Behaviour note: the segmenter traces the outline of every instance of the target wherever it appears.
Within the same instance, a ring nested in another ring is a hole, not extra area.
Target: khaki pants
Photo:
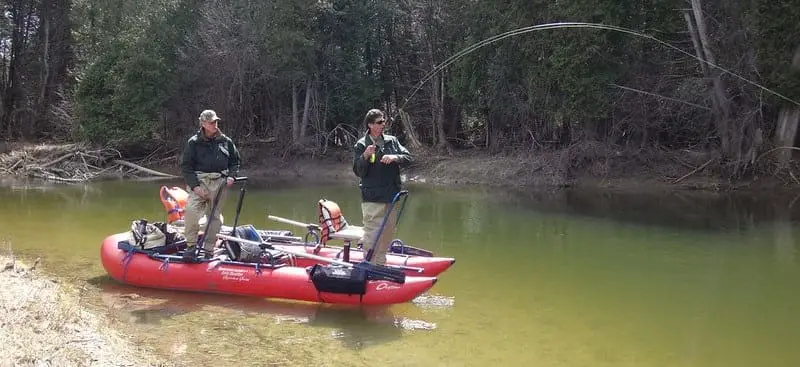
[[[219,232],[222,226],[220,215],[223,204],[227,196],[226,181],[219,173],[200,173],[198,176],[200,182],[200,186],[207,190],[210,194],[208,199],[204,199],[200,197],[189,188],[189,195],[186,206],[184,216],[185,229],[184,234],[186,240],[187,246],[196,246],[198,239],[198,233],[200,229],[199,221],[203,214],[209,222],[208,229],[208,233],[204,233],[204,242],[202,245],[207,252],[212,253],[216,240],[216,236]],[[219,191],[220,195],[215,213],[211,213],[214,201]],[[220,192],[220,187],[224,188]]]
[[[377,243],[375,241],[378,235],[384,216],[390,205],[386,203],[363,202],[361,205],[362,210],[364,235],[361,240],[365,250],[367,250],[374,247],[372,262],[376,264],[384,265],[386,260],[386,255],[390,247],[394,234],[396,225],[398,206],[395,205],[381,233]]]

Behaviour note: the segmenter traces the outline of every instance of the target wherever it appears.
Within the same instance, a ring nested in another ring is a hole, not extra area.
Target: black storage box
[[[318,291],[321,292],[364,295],[366,293],[367,275],[365,270],[357,268],[332,265],[323,265],[317,264],[311,269],[310,276],[313,283]]]

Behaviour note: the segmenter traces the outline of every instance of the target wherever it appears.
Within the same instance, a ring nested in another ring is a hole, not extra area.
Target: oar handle
[[[422,273],[424,272],[424,268],[418,267],[414,267],[402,265],[385,264],[384,266],[388,267],[389,268],[393,268],[403,270],[414,271],[412,272]]]
[[[293,225],[309,229],[310,230],[319,230],[320,228],[317,224],[309,223],[305,223],[289,219],[271,215],[267,215],[269,219],[284,223]]]

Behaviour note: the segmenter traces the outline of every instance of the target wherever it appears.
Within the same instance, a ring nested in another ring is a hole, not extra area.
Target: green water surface
[[[413,186],[397,234],[407,242],[458,259],[429,293],[412,303],[382,308],[356,309],[274,300],[141,289],[119,284],[107,277],[99,261],[99,245],[106,235],[127,230],[133,219],[165,220],[165,214],[157,195],[160,185],[180,182],[108,182],[84,185],[13,184],[0,188],[0,240],[10,243],[15,254],[31,259],[41,257],[43,270],[77,287],[89,305],[112,316],[113,323],[135,342],[180,365],[431,366],[659,366],[800,366],[800,296],[800,276],[791,199],[703,199],[665,194],[645,197],[584,193],[517,194],[497,189],[441,189]],[[240,221],[268,229],[289,229],[300,235],[302,230],[265,219],[270,214],[307,222],[316,222],[316,201],[322,197],[338,202],[349,222],[360,223],[358,191],[352,186],[249,187]],[[224,210],[226,223],[232,223],[238,191],[232,191]]]

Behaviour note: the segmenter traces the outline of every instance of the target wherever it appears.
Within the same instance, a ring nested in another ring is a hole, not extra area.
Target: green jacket
[[[370,163],[368,159],[364,159],[363,154],[367,146],[373,144],[372,138],[366,135],[355,144],[354,149],[353,171],[360,179],[360,188],[363,202],[370,202],[389,203],[401,189],[400,167],[406,165],[412,161],[411,155],[407,149],[403,147],[395,136],[383,134],[384,146],[376,149],[376,158],[374,163]],[[381,158],[389,154],[399,155],[399,162],[386,164],[380,162]]]
[[[224,173],[230,177],[237,177],[240,165],[240,155],[233,141],[229,137],[219,132],[214,138],[207,138],[201,129],[198,133],[189,138],[183,152],[180,166],[184,178],[188,186],[192,189],[200,184],[197,176],[197,172],[204,172],[208,173],[217,172]]]

